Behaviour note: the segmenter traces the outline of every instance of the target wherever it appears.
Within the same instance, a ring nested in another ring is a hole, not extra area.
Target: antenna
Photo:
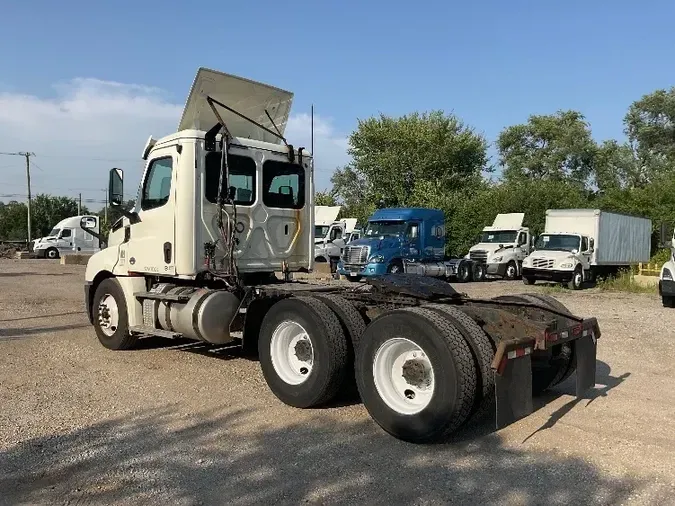
[[[315,159],[314,152],[314,107],[312,103],[311,108],[311,147],[310,149],[313,161]]]

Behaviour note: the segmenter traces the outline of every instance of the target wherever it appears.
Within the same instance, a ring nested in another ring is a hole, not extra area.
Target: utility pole
[[[1,155],[14,156],[20,156],[25,157],[26,163],[27,189],[27,245],[30,249],[31,235],[31,195],[30,172],[30,157],[36,154],[32,152],[0,152]]]
[[[104,217],[104,223],[107,224],[108,216],[108,193],[106,189],[104,189],[105,198]]]
[[[81,215],[81,211],[82,199],[81,193],[79,193],[78,208],[78,216]]]

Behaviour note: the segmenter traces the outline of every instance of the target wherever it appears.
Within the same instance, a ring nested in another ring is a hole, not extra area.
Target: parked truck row
[[[112,225],[105,248],[91,256],[85,272],[84,305],[99,342],[109,350],[130,350],[143,336],[179,337],[256,351],[267,386],[283,403],[301,408],[324,405],[355,383],[362,401],[373,420],[396,438],[418,443],[443,440],[458,429],[492,411],[499,428],[533,412],[533,396],[561,382],[575,372],[578,397],[595,384],[596,351],[600,330],[596,319],[575,316],[554,298],[535,294],[479,299],[467,297],[431,275],[441,271],[463,277],[462,267],[480,265],[469,258],[445,259],[445,223],[435,210],[380,210],[369,222],[362,237],[343,247],[347,273],[366,276],[366,284],[345,286],[307,284],[287,279],[272,282],[264,275],[312,270],[315,260],[313,155],[302,147],[294,147],[283,137],[293,98],[292,92],[203,68],[197,72],[176,133],[157,140],[150,138],[141,154],[145,163],[135,207]],[[109,203],[119,207],[123,200],[123,170],[110,170]],[[410,255],[391,268],[392,252],[403,247]],[[83,229],[92,223],[82,218]]]
[[[440,210],[420,208],[378,209],[369,219],[361,239],[340,245],[341,254],[336,271],[353,281],[384,274],[403,272],[461,282],[485,280],[489,275],[509,280],[521,278],[525,284],[531,285],[540,280],[566,283],[571,289],[580,289],[584,283],[615,274],[621,269],[650,259],[652,222],[648,219],[592,209],[573,209],[547,210],[544,232],[537,237],[532,236],[528,227],[523,227],[524,213],[498,214],[492,225],[483,229],[478,243],[471,247],[465,257],[449,257],[445,254],[446,240],[446,226],[444,214]]]

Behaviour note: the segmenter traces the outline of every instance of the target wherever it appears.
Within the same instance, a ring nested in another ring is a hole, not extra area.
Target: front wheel
[[[529,277],[523,276],[523,283],[526,285],[533,285],[536,283],[536,279],[532,277]]]
[[[102,281],[96,289],[94,297],[92,310],[94,327],[100,343],[105,347],[112,350],[126,350],[132,348],[138,339],[129,332],[127,306],[123,291],[117,280],[113,278],[109,278]]]
[[[574,290],[578,290],[582,288],[583,280],[583,275],[582,270],[579,268],[574,271],[572,278],[568,283],[569,288]]]
[[[45,253],[46,258],[51,259],[58,259],[60,256],[58,250],[53,247],[48,249]]]
[[[387,272],[393,274],[399,274],[403,273],[403,266],[401,260],[395,260],[387,267]]]
[[[675,308],[675,297],[671,296],[663,296],[662,299],[662,303],[663,307],[671,308]]]
[[[506,267],[505,276],[506,280],[515,280],[518,274],[518,269],[515,261],[509,261]]]

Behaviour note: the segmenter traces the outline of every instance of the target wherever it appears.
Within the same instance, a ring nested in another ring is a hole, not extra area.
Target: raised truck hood
[[[202,67],[198,71],[190,91],[179,125],[178,130],[194,129],[207,131],[217,124],[218,120],[206,99],[207,95],[213,98],[273,131],[279,130],[280,134],[284,133],[292,105],[293,93],[262,83]],[[280,139],[250,122],[215,104],[216,109],[224,121],[233,136],[273,143],[281,143]],[[274,122],[267,117],[266,110]]]
[[[495,218],[492,227],[489,228],[496,230],[500,229],[505,230],[516,230],[523,226],[522,225],[524,218],[524,213],[505,213],[503,214],[498,214]]]

